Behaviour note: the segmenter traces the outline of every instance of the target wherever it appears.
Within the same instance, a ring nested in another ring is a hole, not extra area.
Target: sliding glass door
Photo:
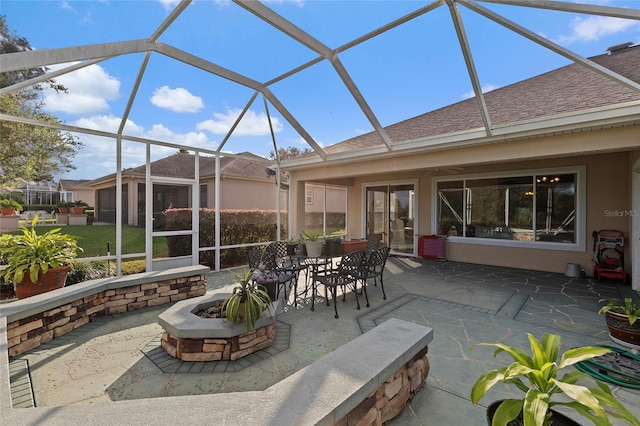
[[[366,197],[365,204],[365,226],[367,239],[374,238],[379,240],[381,246],[389,246],[393,253],[414,255],[416,216],[415,183],[398,183],[396,184],[384,184],[365,186]]]

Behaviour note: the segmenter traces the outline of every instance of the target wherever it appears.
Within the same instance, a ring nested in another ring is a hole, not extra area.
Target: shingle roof
[[[186,153],[176,153],[176,154],[157,160],[151,163],[151,174],[157,176],[187,178],[194,178],[195,173],[194,162],[194,156]],[[261,179],[274,178],[267,171],[268,165],[264,161],[252,161],[248,159],[237,157],[225,156],[220,159],[221,174],[228,176],[247,178]],[[215,171],[215,157],[200,155],[200,177],[214,176]],[[140,175],[145,175],[145,164],[131,169],[127,169],[124,173]],[[241,153],[245,156],[254,156],[257,158],[262,158],[249,153]]]
[[[624,86],[578,64],[572,64],[484,94],[490,120],[494,126],[551,116],[632,101],[640,101],[640,92]],[[471,98],[385,127],[386,131],[393,142],[399,142],[440,135],[483,127],[483,121],[475,98]],[[589,59],[640,84],[640,44],[614,53],[596,56]],[[384,144],[376,132],[370,132],[325,148],[327,153],[338,153],[367,148]]]

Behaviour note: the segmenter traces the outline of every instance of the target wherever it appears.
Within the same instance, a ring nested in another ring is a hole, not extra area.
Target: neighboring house
[[[276,184],[275,173],[262,158],[249,153],[241,153],[242,157],[226,156],[220,159],[221,192],[220,201],[220,209],[276,209]],[[186,181],[195,179],[195,155],[183,153],[178,153],[150,163],[153,186],[153,212],[158,213],[169,208],[191,207],[191,202],[194,184]],[[142,226],[146,203],[146,165],[123,170],[122,175],[123,209],[123,223],[133,226]],[[115,173],[90,181],[86,185],[95,191],[96,221],[115,223],[116,199],[116,174]],[[215,158],[201,155],[199,159],[199,207],[215,208]],[[281,209],[286,210],[286,189],[280,189]],[[286,181],[281,179],[281,187],[286,188]],[[257,161],[251,161],[252,156]]]
[[[626,237],[625,257],[627,273],[634,270],[634,288],[640,288],[640,90],[615,81],[576,63],[564,67],[484,94],[490,126],[486,128],[476,98],[469,99],[383,128],[392,142],[389,150],[378,132],[371,132],[325,148],[327,162],[313,155],[284,162],[282,168],[290,174],[292,229],[303,229],[301,204],[306,202],[305,184],[328,184],[343,180],[348,192],[348,236],[353,237],[375,237],[399,254],[418,255],[420,236],[442,233],[448,234],[446,257],[450,260],[564,273],[567,263],[579,264],[589,276],[592,272],[592,232],[604,229],[620,229]],[[594,62],[640,84],[640,47],[624,44],[606,54],[590,58]]]
[[[71,202],[82,201],[86,202],[89,206],[94,207],[95,201],[95,194],[94,189],[86,185],[89,180],[79,180],[61,179],[58,183],[57,188],[59,195],[59,201],[64,202]]]

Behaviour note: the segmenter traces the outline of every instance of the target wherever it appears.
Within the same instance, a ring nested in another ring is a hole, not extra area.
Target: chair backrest
[[[246,252],[249,269],[253,271],[257,269],[262,261],[263,263],[263,258],[264,250],[260,249],[247,249]]]
[[[338,268],[339,273],[343,274],[354,275],[360,274],[362,269],[365,252],[363,251],[356,251],[342,255]]]
[[[390,250],[390,247],[382,247],[382,248],[374,250],[369,254],[366,265],[367,269],[372,270],[380,270],[384,269]]]
[[[374,238],[369,238],[371,239],[367,239],[367,243],[366,252],[370,252],[374,250],[378,249],[379,243],[379,241],[378,240]]]
[[[274,241],[267,246],[265,250],[269,253],[273,253],[276,257],[277,258],[283,258],[287,257],[287,243],[284,241]]]

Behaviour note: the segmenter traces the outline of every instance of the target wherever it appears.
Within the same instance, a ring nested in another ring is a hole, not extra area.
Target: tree
[[[289,147],[285,148],[278,148],[278,154],[280,161],[290,159],[302,156],[308,154],[312,152],[309,148],[305,148],[302,150],[296,147]],[[276,156],[274,151],[270,151],[269,156],[270,160],[276,160]]]
[[[47,127],[34,126],[4,121],[0,121],[0,187],[12,187],[21,179],[28,181],[45,181],[52,180],[54,174],[75,169],[72,160],[82,145],[71,133]],[[61,123],[56,117],[43,111],[44,105],[40,95],[44,89],[41,83],[28,88],[0,96],[0,113],[34,119],[40,122],[55,124]],[[32,50],[27,40],[10,31],[6,23],[6,17],[0,14],[0,54]],[[46,72],[46,68],[36,68],[32,69],[0,73],[0,87],[6,87],[41,75]],[[48,80],[42,84],[57,91],[66,91],[63,85],[56,84],[54,80]]]

